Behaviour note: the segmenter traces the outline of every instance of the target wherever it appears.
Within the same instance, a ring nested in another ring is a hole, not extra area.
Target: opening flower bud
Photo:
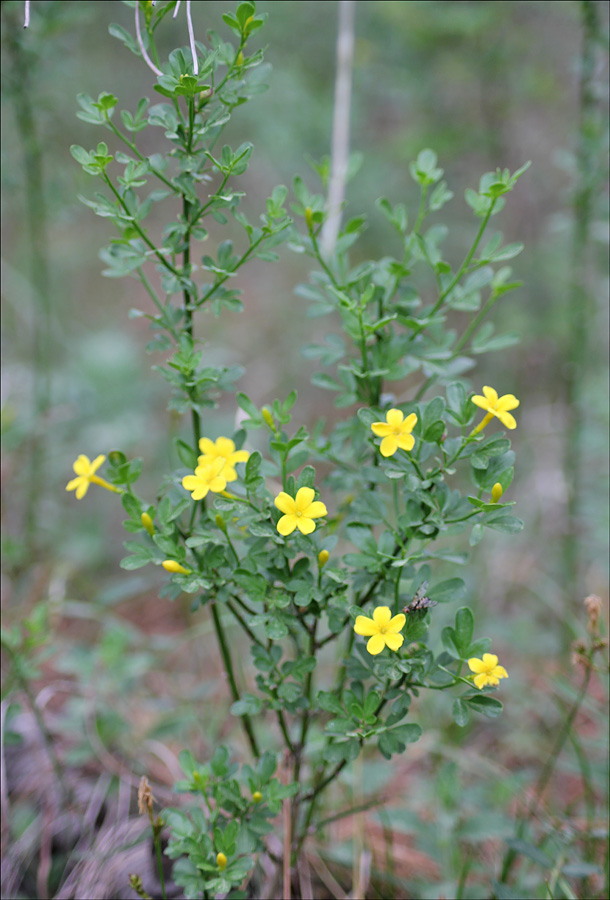
[[[491,503],[497,503],[503,495],[503,486],[498,482],[493,485],[491,493]]]
[[[313,223],[313,213],[312,208],[308,206],[305,210],[305,218],[308,229],[312,231]]]
[[[260,803],[262,800],[262,793],[259,791],[255,791],[254,793],[253,791],[252,799],[253,803]]]
[[[235,62],[236,66],[242,66],[244,61],[243,51],[240,51],[237,57]]]
[[[225,854],[221,852],[219,852],[216,857],[216,862],[218,867],[221,872],[226,868],[227,864],[227,858]]]
[[[153,521],[151,517],[148,513],[142,513],[141,520],[142,524],[151,537],[155,532]]]
[[[328,550],[324,549],[319,552],[318,557],[318,564],[320,569],[324,567],[328,561],[330,555]]]
[[[274,420],[271,412],[268,407],[262,407],[261,414],[263,419],[268,426],[275,432],[276,428]]]
[[[189,574],[191,570],[183,566],[175,560],[164,560],[162,563],[163,568],[168,572],[176,574]]]

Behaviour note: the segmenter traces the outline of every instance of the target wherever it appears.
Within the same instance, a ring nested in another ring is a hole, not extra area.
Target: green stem
[[[234,702],[237,702],[240,698],[240,694],[236,683],[232,661],[228,645],[215,600],[211,600],[210,605],[214,627],[222,656],[225,670]],[[260,757],[260,752],[254,732],[250,717],[247,714],[241,717],[244,729],[254,757]]]
[[[106,111],[105,115],[107,124],[117,137],[142,161],[148,162],[151,173],[161,181],[175,193],[179,193],[179,189],[159,171],[151,165],[149,160],[141,153],[134,142],[129,140],[116,126]]]
[[[155,848],[156,858],[162,896],[163,900],[167,900],[163,870],[160,840],[160,836],[157,829],[153,824],[153,840]]]
[[[121,195],[115,188],[105,171],[101,173],[103,178],[110,189],[129,218],[132,225],[146,244],[154,253],[157,258],[168,271],[180,278],[180,272],[172,266],[162,254],[158,250],[152,241],[148,237],[138,222],[134,218]]]
[[[449,296],[461,279],[464,273],[468,267],[474,255],[489,221],[496,203],[496,198],[493,198],[489,208],[483,219],[473,244],[470,250],[459,269],[454,278],[449,285],[440,295],[438,300],[428,315],[433,315],[442,305],[447,296]]]

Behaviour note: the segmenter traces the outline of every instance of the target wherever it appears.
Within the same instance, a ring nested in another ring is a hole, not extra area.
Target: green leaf
[[[506,844],[514,851],[527,857],[545,868],[550,869],[553,867],[553,860],[542,850],[533,844],[524,840],[516,838],[506,840]]]
[[[427,592],[430,599],[435,600],[439,603],[445,603],[459,600],[466,594],[466,585],[462,578],[454,578],[441,582],[434,586]]]
[[[256,715],[263,709],[263,703],[261,699],[251,694],[247,693],[242,695],[241,699],[232,704],[230,711],[233,716]]]
[[[462,698],[470,707],[488,718],[497,718],[501,713],[503,708],[503,704],[495,698],[484,694],[471,696]]]
[[[469,709],[462,699],[457,698],[453,703],[452,712],[453,718],[457,725],[464,728],[468,723],[470,719]]]

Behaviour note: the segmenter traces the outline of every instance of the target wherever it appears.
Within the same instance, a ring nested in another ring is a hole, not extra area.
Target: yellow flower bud
[[[498,482],[493,485],[491,493],[491,503],[497,503],[503,495],[503,486]]]
[[[180,574],[189,574],[191,570],[186,568],[176,561],[172,560],[166,560],[162,562],[163,568],[167,571],[171,573]]]
[[[313,213],[311,207],[307,206],[305,210],[305,218],[308,229],[311,230],[313,226]]]
[[[151,537],[155,532],[153,521],[151,517],[148,513],[142,513],[141,520],[142,524]]]
[[[274,420],[271,412],[268,407],[262,407],[261,414],[267,425],[275,432],[276,428]]]
[[[236,66],[242,66],[244,62],[244,58],[243,53],[244,52],[240,51],[237,57],[235,62]]]
[[[328,561],[330,555],[328,550],[324,549],[319,552],[318,557],[318,564],[320,569],[324,567]]]
[[[260,803],[262,800],[262,793],[259,791],[255,791],[254,793],[253,791],[252,799],[253,803]]]
[[[227,864],[227,858],[225,854],[221,852],[217,853],[216,861],[217,865],[220,871],[222,871],[226,868]]]
[[[215,517],[215,523],[216,525],[221,531],[226,532],[226,525],[223,518],[219,513]]]

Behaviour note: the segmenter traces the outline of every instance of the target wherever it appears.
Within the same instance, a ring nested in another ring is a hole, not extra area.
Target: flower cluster
[[[234,442],[230,439],[224,437],[220,437],[214,442],[207,438],[200,438],[199,447],[201,454],[198,458],[198,464],[193,475],[185,476],[182,481],[183,487],[190,492],[193,500],[198,501],[203,499],[210,491],[216,493],[224,491],[228,482],[236,481],[237,477],[235,467],[237,463],[248,461],[249,453],[243,450],[236,451]]]

